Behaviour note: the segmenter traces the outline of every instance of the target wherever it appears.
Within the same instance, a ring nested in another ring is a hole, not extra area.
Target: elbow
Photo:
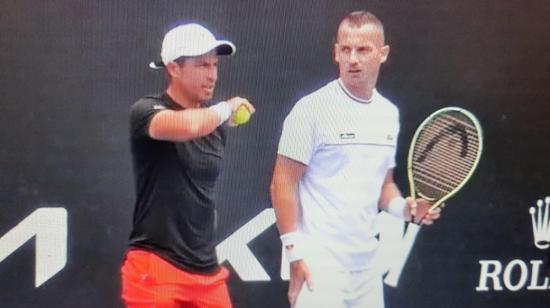
[[[279,186],[274,178],[271,183],[269,189],[270,193],[270,197],[272,205],[272,207],[274,207],[275,209],[276,203],[275,201],[276,199],[277,194],[278,196]]]
[[[280,208],[290,203],[295,202],[294,197],[295,190],[286,183],[282,181],[275,179],[270,185],[270,196],[272,206],[276,211]]]
[[[165,138],[163,138],[164,136],[161,130],[153,126],[150,126],[148,130],[149,137],[156,140],[162,140]]]
[[[269,189],[270,193],[270,197],[272,201],[275,194],[276,190],[276,186],[274,181],[272,179],[272,183],[271,181]]]

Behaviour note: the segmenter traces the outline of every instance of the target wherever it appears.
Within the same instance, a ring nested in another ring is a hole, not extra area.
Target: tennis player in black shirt
[[[211,99],[216,85],[219,56],[230,55],[235,52],[235,46],[229,41],[217,40],[209,30],[198,24],[185,24],[174,28],[165,35],[161,51],[161,62],[150,63],[152,68],[165,68],[169,85],[164,93],[143,97],[131,107],[130,124],[130,137],[136,188],[136,199],[130,243],[122,268],[122,297],[127,307],[232,307],[226,284],[228,271],[218,265],[214,242],[216,181],[220,172],[225,142],[225,126],[235,126],[231,117],[242,104],[253,114],[254,108],[245,98],[235,97],[210,106],[206,103]]]

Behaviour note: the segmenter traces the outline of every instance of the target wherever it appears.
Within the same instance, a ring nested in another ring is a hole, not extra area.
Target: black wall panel
[[[550,228],[535,214],[535,225],[528,210],[550,194],[550,100],[549,5],[546,1],[211,1],[61,1],[0,0],[0,307],[121,307],[119,269],[130,228],[134,196],[128,139],[128,108],[140,96],[165,89],[164,73],[148,69],[149,60],[157,60],[163,33],[179,21],[199,21],[238,46],[235,56],[222,59],[215,101],[235,95],[248,97],[258,109],[249,125],[230,131],[224,172],[220,184],[218,242],[222,242],[260,214],[266,228],[250,235],[249,249],[271,280],[267,281],[245,281],[230,261],[224,262],[232,271],[229,285],[236,307],[286,307],[286,284],[280,273],[280,242],[269,211],[268,188],[282,122],[291,107],[301,97],[336,77],[331,48],[339,20],[350,11],[361,9],[372,11],[383,21],[391,51],[389,61],[383,66],[378,89],[400,108],[402,121],[396,178],[403,192],[407,192],[405,165],[408,144],[417,125],[433,110],[452,105],[466,108],[479,117],[486,137],[484,156],[472,181],[449,203],[437,225],[419,230],[397,285],[386,285],[386,307],[546,307],[550,304],[549,271],[545,264],[550,252],[542,242],[535,246],[534,237],[550,241]],[[49,255],[36,256],[38,247],[51,245],[41,235],[66,228],[67,235],[54,245],[67,246],[66,262],[38,287],[35,281],[38,266],[55,258]],[[498,262],[502,268],[497,278],[503,290],[495,290],[495,280],[482,281]],[[7,241],[10,233],[17,238],[30,232],[30,238],[19,245]],[[30,217],[31,225],[18,224]]]

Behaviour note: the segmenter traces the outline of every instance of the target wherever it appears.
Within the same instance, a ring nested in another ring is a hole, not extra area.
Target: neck
[[[201,106],[201,102],[197,101],[195,101],[187,96],[183,91],[179,91],[172,85],[170,85],[167,89],[166,91],[169,96],[179,105],[185,108],[197,108]]]
[[[374,90],[374,88],[367,85],[366,85],[362,87],[354,86],[346,84],[341,80],[343,79],[338,80],[343,89],[350,95],[355,98],[362,101],[370,101],[372,98]]]

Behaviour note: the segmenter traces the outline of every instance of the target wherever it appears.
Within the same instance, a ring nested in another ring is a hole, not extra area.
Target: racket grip
[[[415,224],[420,225],[423,219],[427,214],[430,211],[437,208],[438,206],[438,204],[433,204],[435,205],[425,206],[417,206],[416,211],[416,215],[411,217],[411,222],[413,222]]]

